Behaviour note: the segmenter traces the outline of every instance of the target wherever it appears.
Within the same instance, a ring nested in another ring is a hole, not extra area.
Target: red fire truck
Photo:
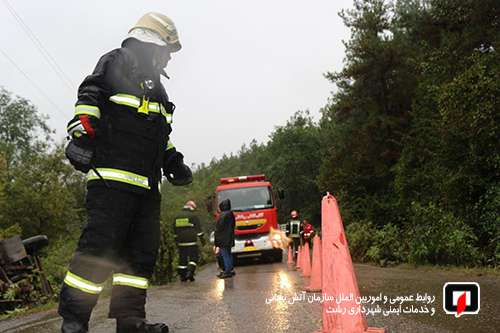
[[[273,190],[271,182],[266,179],[265,175],[251,175],[235,177],[221,178],[211,202],[215,212],[215,218],[217,218],[219,213],[217,209],[220,202],[226,199],[230,199],[231,203],[231,208],[235,215],[236,222],[235,233],[235,245],[232,250],[232,252],[236,259],[245,258],[264,258],[279,262],[282,260],[282,249],[274,249],[269,239],[269,235],[271,228],[278,229],[277,208],[277,198]]]

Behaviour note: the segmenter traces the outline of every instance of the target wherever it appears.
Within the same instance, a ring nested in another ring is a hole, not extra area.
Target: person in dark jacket
[[[188,185],[192,180],[192,172],[183,161],[183,156],[170,141],[171,127],[174,105],[169,99],[160,79],[161,75],[167,76],[163,69],[170,59],[171,53],[179,51],[181,47],[174,23],[167,16],[157,13],[148,13],[142,17],[130,31],[122,46],[102,56],[92,74],[87,76],[79,88],[74,118],[69,122],[67,129],[71,140],[66,148],[66,155],[71,163],[77,170],[87,173],[87,189],[86,204],[88,219],[65,277],[60,295],[59,313],[63,318],[62,333],[87,333],[90,315],[105,282],[112,273],[112,288],[109,317],[117,319],[117,333],[169,332],[166,324],[149,324],[145,319],[146,290],[155,265],[160,239],[160,199],[159,187],[162,172],[173,185]]]
[[[233,260],[231,252],[231,248],[235,245],[234,229],[235,231],[235,218],[234,214],[231,210],[231,204],[229,199],[226,199],[219,204],[220,214],[216,223],[214,244],[222,256],[224,264],[224,271],[219,274],[218,277],[223,278],[228,278],[233,276]]]
[[[174,236],[178,247],[179,257],[179,261],[177,269],[181,281],[195,281],[195,272],[199,258],[199,250],[197,240],[199,239],[202,244],[205,244],[204,234],[202,230],[199,218],[196,214],[195,211],[197,207],[195,202],[192,200],[188,200],[185,204],[180,213],[175,217],[174,230]]]

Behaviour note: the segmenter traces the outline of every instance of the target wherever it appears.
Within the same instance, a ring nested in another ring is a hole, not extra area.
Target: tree
[[[297,111],[288,121],[285,126],[277,127],[270,136],[270,140],[266,148],[266,154],[273,157],[265,169],[275,188],[284,190],[285,196],[281,203],[281,210],[282,218],[288,219],[290,211],[294,209],[299,211],[302,217],[306,217],[316,224],[320,224],[320,211],[319,207],[321,198],[316,182],[316,177],[320,167],[321,156],[318,148],[320,144],[318,128],[313,122],[308,112]]]
[[[24,156],[45,150],[51,140],[50,136],[53,132],[49,128],[45,121],[46,117],[39,114],[34,106],[26,99],[19,97],[14,97],[5,88],[0,87],[0,150],[4,156],[7,164],[7,168],[12,164],[16,163]]]

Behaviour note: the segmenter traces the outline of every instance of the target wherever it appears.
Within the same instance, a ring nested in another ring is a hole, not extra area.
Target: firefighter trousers
[[[182,281],[187,276],[194,276],[196,268],[198,263],[199,257],[199,252],[198,245],[194,245],[184,246],[178,244],[179,260],[178,269],[178,273]]]
[[[157,255],[160,238],[160,194],[154,190],[144,194],[104,187],[90,187],[87,192],[86,203],[88,221],[82,232],[77,249],[72,259],[61,290],[59,306],[59,314],[66,319],[87,322],[96,303],[104,282],[112,275],[112,290],[109,318],[136,317],[145,318],[145,304],[148,281],[152,275]]]
[[[297,259],[298,252],[300,244],[300,238],[298,237],[292,237],[292,243],[293,255],[294,259]]]

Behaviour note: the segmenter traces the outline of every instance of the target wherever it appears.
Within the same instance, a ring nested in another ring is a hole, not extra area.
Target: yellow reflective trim
[[[179,218],[175,220],[175,223],[176,227],[193,227],[194,225],[190,223],[188,218]]]
[[[197,245],[197,243],[195,242],[187,242],[183,243],[179,243],[176,245],[181,246],[190,246]]]
[[[97,106],[87,105],[82,104],[80,105],[76,105],[75,108],[75,115],[89,115],[93,116],[97,118],[100,118],[100,110]]]
[[[169,150],[175,148],[174,144],[169,140],[167,144],[167,146],[166,150]]]
[[[80,290],[86,293],[93,294],[98,294],[102,291],[103,287],[102,284],[97,284],[85,279],[78,276],[68,271],[64,280],[64,282],[68,285],[72,287]]]
[[[110,97],[109,100],[117,104],[129,106],[136,108],[138,108],[141,104],[141,99],[135,96],[126,94],[120,94],[122,93],[118,94],[117,94]]]
[[[117,104],[128,106],[132,107],[137,109],[137,112],[146,114],[150,112],[155,113],[159,113],[163,114],[167,118],[162,110],[165,110],[161,104],[157,102],[150,102],[149,99],[144,98],[142,99],[136,96],[127,94],[120,93],[114,95],[109,98],[109,100]],[[170,123],[172,116],[170,113]]]
[[[237,221],[236,224],[237,227],[245,226],[249,226],[260,225],[265,224],[267,220],[265,219],[254,219],[252,220],[245,220]]]
[[[171,113],[167,113],[167,112],[163,105],[161,103],[160,107],[160,111],[161,113],[165,118],[167,123],[170,124],[173,122],[173,114]]]
[[[188,264],[189,265],[197,266],[197,263],[193,261],[189,261]]]
[[[74,122],[67,126],[67,133],[72,137],[76,137],[76,138],[80,137],[84,134],[88,134],[87,133],[80,120],[78,120]]]
[[[142,103],[140,107],[138,108],[137,112],[140,113],[149,114],[149,98],[143,97],[142,99]]]
[[[300,233],[300,221],[296,220],[292,220],[291,222],[290,220],[290,236],[293,237],[298,237]]]
[[[68,132],[72,129],[76,127],[81,125],[81,121],[79,119],[71,123],[67,126],[67,132]]]
[[[147,279],[146,278],[130,275],[119,273],[117,273],[113,275],[113,285],[117,285],[128,286],[137,288],[142,289],[147,289],[149,284]]]
[[[149,105],[149,112],[158,113],[160,113],[160,107],[159,103],[155,102],[150,102]]]
[[[134,173],[122,170],[109,168],[97,168],[97,170],[102,177],[107,180],[111,180],[115,181],[122,182],[148,189],[150,189],[148,178]],[[93,171],[95,170],[90,170],[87,176],[87,181],[98,180],[102,179]]]

